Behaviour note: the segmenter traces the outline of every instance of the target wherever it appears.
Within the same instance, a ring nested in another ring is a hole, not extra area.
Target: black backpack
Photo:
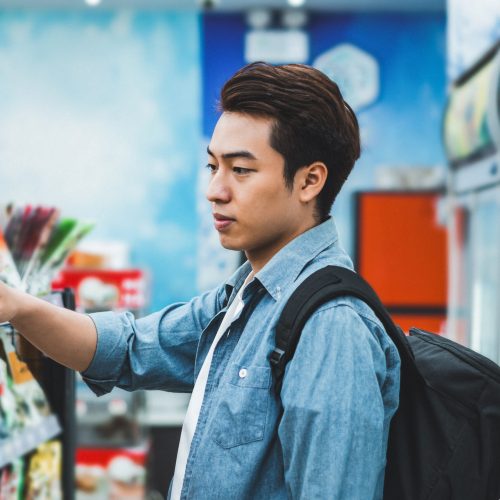
[[[276,347],[270,357],[276,389],[279,396],[286,365],[293,355],[305,323],[312,313],[322,304],[339,296],[354,296],[364,301],[374,311],[398,349],[401,360],[400,402],[390,426],[384,489],[384,499],[395,500],[500,500],[500,367],[485,357],[448,339],[422,330],[412,329],[408,337],[393,322],[372,288],[357,273],[341,267],[329,266],[312,273],[292,294],[281,315],[276,328]]]

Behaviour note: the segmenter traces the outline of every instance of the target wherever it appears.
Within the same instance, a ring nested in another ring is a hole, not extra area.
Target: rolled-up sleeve
[[[294,357],[287,367],[281,397],[284,410],[279,427],[279,435],[283,453],[286,483],[289,499],[303,499],[365,500],[382,497],[386,449],[390,419],[397,408],[399,387],[399,359],[396,349],[378,322],[362,316],[347,304],[329,304],[316,312],[305,325]]]
[[[95,354],[88,368],[82,372],[83,379],[98,396],[110,391],[116,386],[126,390],[147,389],[161,389],[173,392],[191,392],[194,382],[194,364],[200,336],[212,318],[219,311],[222,300],[223,288],[206,293],[187,302],[174,304],[138,320],[129,312],[120,313],[108,312],[90,314],[97,331],[97,344]]]

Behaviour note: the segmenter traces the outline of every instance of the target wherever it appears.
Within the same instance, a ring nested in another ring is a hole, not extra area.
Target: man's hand
[[[87,368],[94,355],[97,342],[97,334],[95,326],[92,320],[89,316],[59,307],[10,287],[0,281],[0,323],[10,322],[17,331],[31,343],[47,355],[66,366],[82,372]]]

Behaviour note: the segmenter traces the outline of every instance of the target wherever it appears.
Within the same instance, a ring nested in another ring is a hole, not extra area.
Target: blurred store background
[[[371,282],[394,317],[406,331],[414,324],[457,340],[500,363],[500,4],[495,0],[200,0],[0,0],[0,201],[2,205],[0,253],[8,247],[22,276],[0,270],[1,278],[40,294],[46,287],[67,292],[52,297],[59,305],[85,311],[128,309],[139,317],[173,302],[184,301],[224,280],[239,264],[241,255],[221,249],[203,193],[207,180],[205,149],[218,116],[216,105],[221,84],[245,63],[257,60],[279,63],[299,62],[314,65],[335,79],[360,120],[363,153],[333,209],[343,244],[355,260],[357,269]],[[75,498],[80,500],[163,498],[172,474],[180,431],[189,395],[154,392],[127,393],[119,390],[97,399],[76,374],[56,367],[5,327],[0,326],[0,417],[0,498]],[[14,373],[12,343],[35,377],[28,381]]]

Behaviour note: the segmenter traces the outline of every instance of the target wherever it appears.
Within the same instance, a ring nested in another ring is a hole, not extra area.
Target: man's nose
[[[206,193],[206,198],[212,203],[228,203],[231,198],[231,192],[227,180],[223,174],[220,169],[213,174],[210,179]]]

